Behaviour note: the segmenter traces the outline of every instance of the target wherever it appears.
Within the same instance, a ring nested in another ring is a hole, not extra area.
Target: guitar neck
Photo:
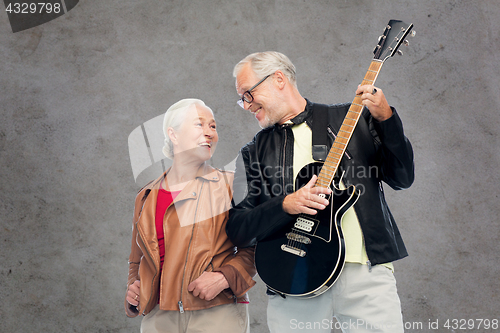
[[[360,95],[357,95],[354,99],[340,128],[323,166],[318,176],[315,186],[322,187],[329,187],[337,171],[350,139],[362,113],[363,107]],[[373,59],[361,84],[362,85],[374,85],[384,61]]]

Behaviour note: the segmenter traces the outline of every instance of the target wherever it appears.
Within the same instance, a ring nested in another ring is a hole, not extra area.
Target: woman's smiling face
[[[172,132],[173,138],[171,138],[174,148],[174,156],[179,153],[188,154],[200,159],[200,162],[204,162],[211,158],[215,150],[218,139],[215,120],[213,114],[210,109],[199,105],[191,105],[186,111],[185,117],[184,121],[178,130]]]

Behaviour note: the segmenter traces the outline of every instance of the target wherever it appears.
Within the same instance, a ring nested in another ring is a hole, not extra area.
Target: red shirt
[[[160,255],[160,278],[161,274],[164,260],[165,251],[164,236],[164,230],[163,221],[165,213],[167,209],[176,197],[181,191],[175,191],[171,192],[163,189],[160,189],[158,193],[157,203],[156,205],[155,224],[157,233],[158,243]]]

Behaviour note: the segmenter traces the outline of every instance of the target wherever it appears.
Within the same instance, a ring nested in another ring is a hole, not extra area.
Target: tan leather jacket
[[[254,248],[249,248],[237,250],[226,235],[225,229],[231,197],[231,189],[234,173],[230,172],[222,172],[204,164],[199,170],[196,179],[192,181],[181,191],[167,210],[164,217],[165,254],[160,286],[160,258],[155,223],[156,202],[161,182],[166,173],[143,188],[136,197],[131,251],[129,259],[129,271],[127,289],[135,280],[140,280],[140,300],[137,308],[125,301],[126,314],[131,317],[148,314],[158,303],[158,295],[161,291],[159,309],[180,311],[189,310],[197,310],[235,302],[237,298],[247,299],[246,293],[255,283],[252,278],[256,273],[254,262]],[[228,281],[230,289],[223,292],[210,301],[200,299],[187,290],[189,284],[206,271],[221,271]]]

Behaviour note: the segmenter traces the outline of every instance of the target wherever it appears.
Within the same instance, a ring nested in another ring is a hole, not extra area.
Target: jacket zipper
[[[191,245],[194,235],[194,231],[196,223],[196,218],[198,206],[199,202],[200,202],[200,198],[204,184],[203,181],[202,183],[199,194],[198,195],[196,207],[194,216],[192,232],[187,251],[186,256],[186,258],[183,271],[183,275],[181,285],[181,290],[180,299],[178,303],[180,313],[184,313],[184,309],[182,299],[182,295],[184,286],[184,282],[189,254],[190,249]]]
[[[146,305],[143,309],[142,315],[145,315],[145,312],[147,308],[153,297],[154,285],[154,281],[158,272],[158,270],[156,266],[155,267],[155,273],[152,280],[151,293],[151,294],[148,301]],[[147,255],[148,255],[150,260],[153,261],[153,259],[141,234],[138,227],[137,226],[138,234],[138,235],[142,242],[146,251]],[[139,214],[137,225],[142,215],[143,210],[147,196],[142,205],[140,216]]]
[[[338,137],[337,136],[330,127],[331,126],[327,126],[327,131],[333,136],[334,140]],[[345,154],[349,160],[350,158],[351,160],[351,157],[347,151],[347,149],[346,147]]]
[[[205,272],[210,268],[208,267],[212,266],[211,271],[215,270],[214,269],[213,266],[213,256],[210,261],[203,271]]]
[[[158,271],[158,270],[155,265],[155,273],[152,280],[151,284],[151,294],[146,305],[143,309],[143,311],[142,315],[145,315],[145,312],[150,303],[153,298],[154,285],[154,281],[157,275]],[[153,261],[153,259],[146,246],[144,240],[141,235],[139,231],[138,234],[141,240],[145,247],[146,252],[149,257],[150,260]]]
[[[285,177],[286,177],[285,172],[286,168],[285,170],[286,151],[287,137],[287,132],[288,131],[284,130],[285,137],[283,149],[283,159],[282,163],[283,169],[282,168],[283,172],[282,171],[283,177],[282,179],[283,183],[283,194],[286,195]],[[282,125],[283,130],[284,128],[287,125]]]

